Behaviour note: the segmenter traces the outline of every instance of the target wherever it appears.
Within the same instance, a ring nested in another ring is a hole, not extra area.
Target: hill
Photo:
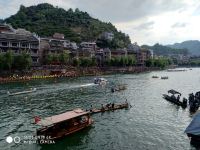
[[[55,7],[52,5],[45,3],[41,4],[34,6],[26,7],[21,4],[19,11],[15,14],[4,20],[4,22],[9,23],[15,28],[24,28],[32,32],[34,32],[41,36],[52,36],[56,32],[63,33],[67,39],[77,42],[86,41],[92,41],[98,39],[99,35],[104,32],[111,32],[114,34],[113,47],[122,47],[126,46],[131,43],[129,36],[117,30],[113,24],[109,23],[103,22],[97,19],[91,17],[87,12],[83,12],[78,9],[72,10],[74,9],[65,10],[62,8]]]
[[[154,53],[154,54],[158,55],[162,55],[166,56],[172,54],[183,54],[187,55],[188,54],[188,50],[186,49],[178,49],[165,46],[161,45],[157,43],[158,44],[156,44],[152,46],[144,45],[140,46],[143,48],[152,49]]]
[[[172,45],[166,45],[169,47],[179,49],[188,49],[188,51],[189,51],[191,55],[198,56],[200,56],[200,41],[196,40],[191,40],[189,41],[185,41],[181,43],[176,43]]]

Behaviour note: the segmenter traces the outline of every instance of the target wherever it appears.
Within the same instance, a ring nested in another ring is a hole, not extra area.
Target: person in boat
[[[101,111],[104,112],[105,110],[104,106],[105,105],[101,104]]]
[[[172,95],[171,96],[172,99],[176,99],[175,95],[174,94]]]
[[[194,94],[193,93],[189,95],[189,105],[193,104],[194,100]]]
[[[177,101],[179,102],[180,99],[180,95],[177,96]]]
[[[111,105],[111,103],[107,103],[109,104],[106,104],[106,107],[109,109]]]
[[[126,107],[128,107],[128,103],[127,98],[125,102]]]
[[[90,112],[92,112],[93,106],[91,104],[90,108]]]
[[[114,101],[112,104],[112,109],[114,109]]]

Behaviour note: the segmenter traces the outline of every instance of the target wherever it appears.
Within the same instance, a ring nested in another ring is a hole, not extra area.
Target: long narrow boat
[[[90,116],[90,112],[86,111],[83,111],[83,110],[79,108],[71,111],[68,111],[64,113],[57,115],[41,119],[38,117],[35,118],[35,123],[42,126],[43,127],[39,129],[38,128],[36,132],[37,136],[45,138],[42,140],[52,140],[60,138],[68,135],[78,131],[85,128],[89,126],[93,123],[93,121]],[[50,138],[50,139],[47,138],[51,137]]]
[[[29,89],[31,90],[23,91],[14,93],[10,93],[8,90],[7,94],[10,96],[18,95],[31,93],[36,91],[38,89],[34,88]]]
[[[102,106],[101,108],[94,108],[90,110],[91,115],[92,114],[104,112],[109,111],[113,111],[119,109],[123,109],[131,107],[131,105],[129,103],[125,102],[126,103],[116,104],[110,104],[106,106]]]

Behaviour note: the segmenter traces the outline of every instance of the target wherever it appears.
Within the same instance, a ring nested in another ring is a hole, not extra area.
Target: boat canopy
[[[181,93],[172,89],[168,91],[168,93],[175,94],[177,94],[181,95]]]
[[[88,114],[90,113],[82,110],[82,109],[79,108],[77,109],[63,113],[62,114],[56,115],[42,119],[37,123],[38,125],[47,126],[48,126],[59,123],[63,121],[69,120],[73,118],[74,118]]]
[[[187,128],[186,127],[185,133],[195,135],[200,135],[200,111],[199,113],[195,115],[192,121]]]

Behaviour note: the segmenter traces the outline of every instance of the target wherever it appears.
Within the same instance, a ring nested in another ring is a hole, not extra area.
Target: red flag
[[[35,124],[37,124],[40,120],[41,122],[41,118],[39,116],[35,116],[34,119]]]

